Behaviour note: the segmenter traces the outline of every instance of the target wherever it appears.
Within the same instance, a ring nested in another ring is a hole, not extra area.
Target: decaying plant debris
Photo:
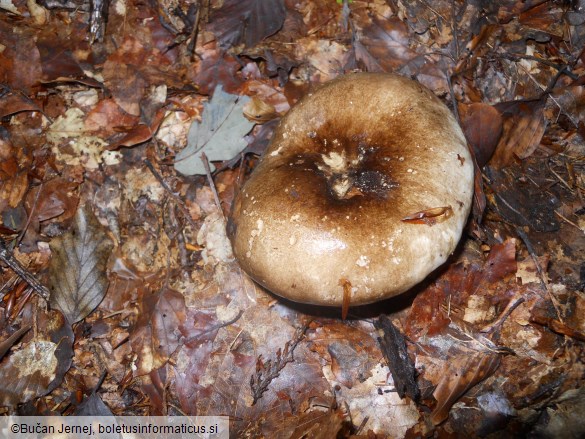
[[[90,1],[0,1],[0,356],[0,405],[4,414],[230,415],[233,437],[385,437],[525,435],[557,437],[584,436],[585,384],[585,5],[582,1],[358,0]],[[258,288],[238,267],[225,234],[225,218],[234,196],[268,142],[276,120],[315,85],[354,70],[394,72],[417,79],[436,93],[458,117],[477,162],[474,207],[463,241],[448,263],[412,291],[377,305],[351,309],[342,321],[340,311],[287,303]],[[176,157],[206,153],[214,163],[202,163],[200,171],[182,173]],[[220,140],[239,146],[237,152],[222,148]],[[388,367],[389,351],[402,358]],[[85,283],[84,269],[93,273],[92,284]]]

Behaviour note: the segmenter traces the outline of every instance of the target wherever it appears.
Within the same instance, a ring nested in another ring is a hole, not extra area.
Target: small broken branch
[[[48,301],[50,296],[50,292],[47,287],[46,287],[37,280],[35,276],[22,266],[12,253],[6,246],[4,242],[0,239],[0,260],[6,264],[10,268],[23,280],[38,294],[43,298]]]
[[[205,153],[201,153],[201,159],[203,164],[206,172],[206,176],[214,197],[215,202],[221,214],[225,218],[217,190],[211,174],[211,169],[209,165],[209,161]]]
[[[144,163],[149,169],[153,175],[159,182],[165,190],[176,203],[177,207],[181,210],[181,212],[185,218],[189,223],[194,230],[198,230],[197,224],[195,224],[183,202],[172,190],[160,174],[159,174],[150,160],[146,159],[145,158]]]
[[[263,393],[267,391],[270,384],[274,379],[278,377],[280,373],[288,363],[294,361],[294,351],[302,339],[310,323],[310,320],[301,327],[297,329],[293,339],[286,343],[283,350],[279,348],[276,354],[276,361],[268,360],[263,362],[261,354],[258,358],[256,365],[256,373],[251,376],[250,381],[250,385],[253,396],[253,406],[262,397]]]
[[[401,399],[407,396],[412,400],[416,402],[420,399],[420,391],[415,379],[416,373],[415,368],[408,355],[405,337],[394,325],[388,316],[381,315],[379,319],[374,321],[374,326],[377,330],[378,334],[378,342],[391,373],[396,391]]]
[[[557,314],[558,319],[561,323],[565,323],[560,310],[560,305],[557,300],[550,291],[546,282],[543,270],[538,260],[538,258],[530,240],[527,235],[520,227],[516,227],[516,231],[518,235],[522,240],[535,264],[541,283],[542,288],[546,291],[554,307]]]

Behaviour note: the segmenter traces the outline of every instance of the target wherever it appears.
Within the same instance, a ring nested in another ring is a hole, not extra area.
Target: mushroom
[[[473,194],[473,166],[464,135],[450,111],[432,92],[417,82],[392,74],[357,73],[344,76],[325,84],[299,101],[280,122],[272,141],[255,170],[235,198],[228,224],[228,235],[240,265],[254,280],[275,294],[297,302],[333,306],[367,304],[397,295],[411,288],[446,261],[457,245],[469,213]]]

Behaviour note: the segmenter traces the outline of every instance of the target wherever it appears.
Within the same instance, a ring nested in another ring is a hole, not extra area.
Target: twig
[[[252,405],[255,405],[256,403],[268,389],[268,387],[273,380],[277,378],[286,365],[294,360],[293,354],[295,349],[302,339],[311,321],[307,321],[301,328],[297,329],[294,338],[286,343],[283,351],[279,348],[276,354],[276,361],[269,360],[263,361],[261,356],[258,357],[256,367],[256,373],[251,376],[250,381],[250,385],[253,395],[253,400]]]
[[[575,74],[569,70],[567,65],[562,65],[549,61],[549,60],[530,55],[524,55],[508,53],[500,54],[501,57],[512,61],[524,59],[529,60],[535,61],[537,62],[553,68],[558,71],[558,73],[567,75],[574,80],[578,79],[579,76]]]
[[[585,230],[580,227],[579,225],[572,221],[567,218],[557,211],[555,209],[554,213],[563,220],[567,223],[578,229],[580,231],[584,233],[585,233]]]
[[[574,192],[573,188],[571,188],[569,184],[552,168],[549,161],[547,164],[547,167],[550,172],[557,177],[558,180],[572,193]]]
[[[377,339],[393,379],[395,388],[398,395],[402,400],[406,396],[416,402],[420,400],[420,391],[415,379],[416,371],[413,363],[408,355],[405,337],[386,315],[381,315],[378,320],[373,321],[378,334]]]
[[[537,269],[538,274],[540,279],[541,285],[548,295],[555,309],[558,318],[561,323],[565,323],[560,311],[560,305],[550,291],[547,284],[544,279],[544,273],[534,249],[528,237],[524,231],[520,227],[516,227],[516,232],[520,237],[525,245]]]
[[[521,296],[515,296],[506,306],[504,310],[501,314],[496,320],[480,330],[480,332],[489,334],[496,331],[500,329],[504,322],[511,313],[521,304],[525,302],[525,298]]]
[[[202,153],[200,156],[206,171],[206,176],[214,197],[215,202],[225,221],[225,217],[217,191],[212,177],[208,159],[205,153]]]
[[[199,34],[199,29],[201,17],[201,12],[202,6],[201,1],[197,1],[197,10],[191,35],[191,40],[188,46],[188,49],[191,53],[191,60],[195,62],[195,58],[197,55],[196,50],[198,34]]]
[[[197,339],[202,337],[202,336],[218,330],[222,328],[233,324],[240,319],[243,314],[243,310],[239,310],[238,314],[233,318],[228,321],[215,323],[200,333],[196,335],[182,341],[183,345],[187,344]]]
[[[436,10],[434,9],[428,4],[425,1],[421,0],[416,0],[427,8],[437,16],[441,18],[444,22],[445,22],[449,21],[441,14]]]
[[[18,246],[21,242],[31,222],[33,217],[33,213],[35,212],[39,198],[40,195],[43,188],[43,182],[41,182],[38,188],[38,190],[35,196],[31,210],[29,214],[25,225],[21,232],[16,241],[16,243]]]
[[[23,280],[38,294],[47,301],[50,299],[50,292],[47,287],[46,287],[37,280],[35,276],[26,269],[20,263],[13,255],[11,251],[9,251],[4,242],[0,239],[0,260],[4,262],[9,267]]]
[[[145,159],[144,163],[159,182],[165,190],[177,204],[182,213],[193,229],[194,230],[199,229],[192,219],[188,211],[184,205],[182,200],[174,193],[163,178],[157,171],[152,164],[149,159]]]

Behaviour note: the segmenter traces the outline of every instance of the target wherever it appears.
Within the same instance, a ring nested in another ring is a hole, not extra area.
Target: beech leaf
[[[274,34],[283,27],[286,14],[285,2],[281,0],[226,0],[218,11],[214,13],[207,28],[217,37],[222,48],[229,48],[243,43],[247,47],[252,47],[267,37]]]
[[[247,144],[244,137],[253,127],[254,123],[247,120],[243,115],[243,108],[250,99],[246,96],[233,95],[223,91],[222,86],[218,85],[215,90],[212,99],[204,104],[203,114],[201,124],[197,120],[191,125],[188,135],[187,146],[176,156],[175,169],[185,175],[205,175],[205,169],[200,155],[204,152],[210,161],[222,161],[230,159],[241,151]],[[211,170],[215,168],[210,164]]]
[[[108,285],[106,274],[107,263],[113,243],[88,207],[78,208],[72,230],[51,242],[50,246],[53,254],[49,269],[49,284],[51,292],[50,302],[53,307],[61,310],[71,324],[80,321],[93,311],[102,300],[106,293]]]

